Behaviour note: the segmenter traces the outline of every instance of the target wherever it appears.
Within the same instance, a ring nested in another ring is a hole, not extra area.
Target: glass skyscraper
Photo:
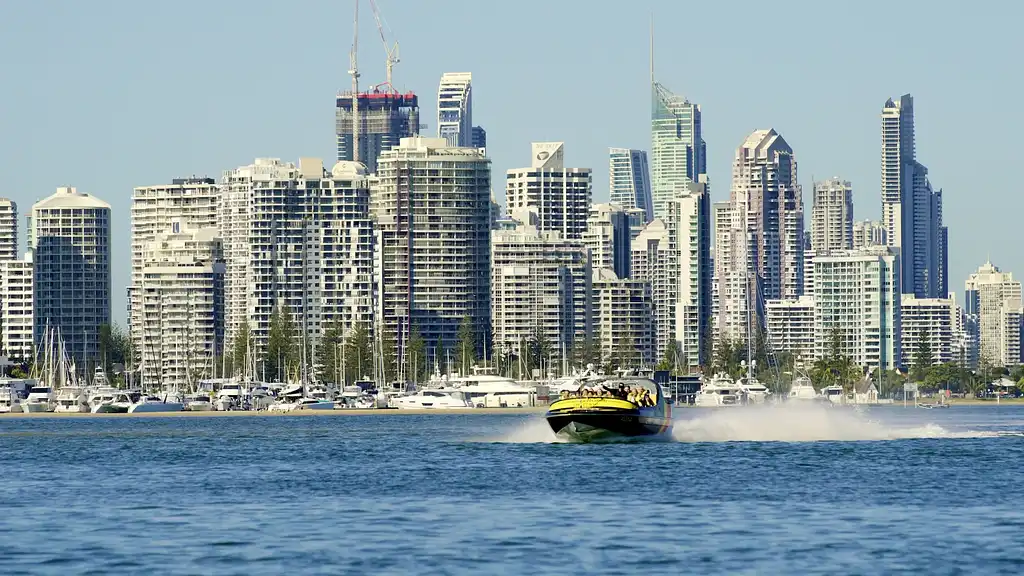
[[[609,148],[610,201],[626,209],[640,209],[644,211],[645,217],[645,223],[654,219],[647,154],[644,150],[620,148]]]

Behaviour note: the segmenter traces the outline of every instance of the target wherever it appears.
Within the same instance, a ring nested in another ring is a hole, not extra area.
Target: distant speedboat
[[[88,396],[85,388],[73,386],[68,386],[60,389],[56,397],[54,411],[60,413],[89,413]]]
[[[92,413],[99,413],[103,414],[116,413],[127,413],[133,403],[130,397],[127,393],[121,392],[100,391],[92,396],[89,401]]]
[[[816,391],[810,379],[805,376],[800,376],[793,381],[787,400],[791,402],[807,402],[826,403],[830,406],[832,404],[827,399]]]
[[[212,411],[214,408],[213,404],[208,393],[195,393],[185,397],[185,411]]]
[[[146,395],[140,398],[138,402],[132,404],[128,409],[128,413],[148,413],[171,412],[179,412],[184,410],[184,403],[179,395],[174,392],[165,392],[161,395]]]
[[[669,434],[672,428],[671,406],[667,403],[660,386],[649,379],[634,377],[590,380],[578,390],[552,403],[545,417],[549,425],[556,435],[568,439],[586,442],[621,437],[650,436]]]

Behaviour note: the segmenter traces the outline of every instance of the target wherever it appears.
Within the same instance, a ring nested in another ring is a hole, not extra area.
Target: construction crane
[[[359,0],[355,0],[355,12],[353,26],[353,43],[350,52],[350,68],[348,71],[352,78],[352,160],[359,163],[359,135],[360,129],[359,104],[358,79],[360,75],[358,71],[357,62],[358,32],[358,8]]]
[[[397,41],[390,48],[385,37],[378,7],[377,6],[375,0],[369,0],[374,17],[386,55],[386,80],[385,84],[393,91],[395,91],[392,81],[392,73],[394,65],[400,62],[399,53],[399,45]]]

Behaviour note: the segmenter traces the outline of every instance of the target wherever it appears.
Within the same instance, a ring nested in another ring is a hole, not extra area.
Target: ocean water
[[[881,408],[863,412],[817,408],[708,411],[681,408],[672,440],[583,445],[556,442],[539,415],[408,415],[253,417],[0,419],[0,573],[7,574],[647,574],[1024,574],[1024,522],[1018,487],[1024,477],[1024,406],[960,407],[945,410]]]

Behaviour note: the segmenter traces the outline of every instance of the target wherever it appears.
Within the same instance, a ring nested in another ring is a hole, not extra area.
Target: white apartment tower
[[[376,272],[379,316],[376,323],[386,334],[397,334],[399,350],[415,326],[429,346],[440,341],[446,349],[454,346],[459,326],[467,317],[476,330],[476,341],[481,344],[490,330],[490,232],[491,226],[490,161],[479,148],[452,148],[442,139],[416,137],[403,138],[399,146],[383,153],[378,160],[378,171],[371,185],[371,212],[376,222]]]
[[[626,278],[630,276],[631,245],[631,234],[629,216],[621,207],[615,204],[594,204],[591,208],[583,238],[584,243],[590,251],[591,267],[596,270],[603,268],[612,270],[619,278]]]
[[[897,101],[889,99],[884,104],[881,116],[882,137],[881,176],[882,219],[885,226],[888,245],[896,248],[901,260],[903,290],[919,297],[945,298],[948,294],[947,231],[942,222],[941,191],[933,191],[927,176],[928,169],[916,160],[913,98],[907,93]]]
[[[665,356],[666,350],[676,342],[676,319],[675,308],[678,295],[678,265],[673,230],[663,218],[654,218],[632,242],[631,278],[647,281],[651,285],[655,346],[655,356],[659,359]]]
[[[815,357],[820,358],[826,356],[834,334],[838,332],[842,345],[842,353],[852,359],[854,363],[866,369],[895,369],[901,361],[901,327],[899,258],[886,247],[874,247],[859,250],[834,253],[815,258],[815,290],[814,299]]]
[[[300,158],[298,165],[275,159],[257,159],[253,164],[224,172],[219,221],[225,260],[225,332],[229,347],[240,325],[248,323],[257,352],[265,346],[271,317],[277,308],[285,306],[312,344],[327,324],[338,320],[346,331],[359,324],[370,328],[373,318],[373,234],[369,211],[369,189],[364,165],[347,161],[338,162],[329,173],[318,158]]]
[[[818,253],[853,249],[853,206],[852,187],[849,181],[844,181],[837,177],[829,180],[814,182],[812,215],[811,220],[811,249]]]
[[[902,361],[903,366],[908,368],[914,365],[922,342],[926,342],[934,364],[941,364],[960,361],[959,349],[961,345],[958,326],[959,314],[954,298],[918,298],[911,294],[903,294],[901,300],[901,331]]]
[[[609,148],[610,201],[626,209],[638,209],[643,211],[643,220],[640,224],[645,224],[653,219],[653,211],[652,196],[647,154],[645,150],[621,148]]]
[[[778,133],[770,129],[754,131],[735,152],[729,208],[716,208],[715,236],[717,241],[715,266],[718,297],[718,331],[721,336],[730,339],[746,339],[748,332],[764,329],[764,302],[777,299],[797,299],[804,291],[804,241],[802,196],[797,180],[797,165],[792,149]]]
[[[444,73],[441,78],[438,91],[438,137],[445,139],[449,147],[478,147],[474,142],[472,118],[472,74],[467,72]]]
[[[19,359],[26,362],[33,358],[33,328],[33,264],[30,253],[22,260],[8,260],[0,261],[0,318],[3,322],[0,326],[0,344],[3,354],[12,359]]]
[[[703,364],[702,354],[710,353],[710,343],[704,341],[709,337],[712,314],[712,293],[713,271],[711,256],[711,204],[707,176],[700,174],[697,182],[688,182],[684,188],[685,192],[677,195],[669,204],[669,219],[675,254],[676,297],[674,307],[674,339],[679,355],[678,364],[694,370]]]
[[[111,210],[108,203],[70,187],[61,187],[52,195],[34,204],[28,221],[28,246],[32,253],[34,298],[34,340],[38,347],[48,327],[58,329],[65,342],[65,347],[81,375],[92,374],[92,368],[102,361],[99,355],[99,327],[111,322],[110,277]]]
[[[990,262],[986,262],[976,272],[971,274],[965,283],[965,310],[968,317],[974,318],[975,340],[979,351],[974,355],[980,363],[999,366],[1013,366],[1021,363],[1021,346],[1020,339],[1022,306],[1021,283],[1013,278],[1011,273],[1001,271]]]
[[[564,239],[581,239],[586,229],[586,222],[590,210],[592,191],[592,177],[590,168],[566,168],[564,164],[564,142],[532,143],[532,163],[530,167],[507,170],[506,193],[507,208],[509,212],[519,209],[532,209],[539,217],[538,229],[543,232],[552,231],[561,233]]]
[[[518,212],[514,214],[522,223],[511,230],[494,230],[491,242],[491,314],[495,351],[522,355],[522,346],[540,337],[550,345],[553,356],[544,360],[551,362],[564,358],[576,340],[590,337],[592,329],[591,286],[592,270],[587,249],[581,240],[565,240],[558,232],[541,232],[530,222],[536,219],[532,212]]]
[[[225,270],[221,240],[215,227],[192,229],[174,220],[165,232],[157,235],[143,250],[141,271],[135,295],[139,304],[137,319],[140,339],[139,356],[142,381],[144,386],[185,390],[195,385],[199,375],[211,376],[222,368],[214,364],[224,351],[224,278]]]
[[[18,259],[18,233],[17,226],[18,212],[17,205],[14,201],[4,198],[0,198],[0,261],[9,261]]]
[[[766,320],[769,348],[773,352],[788,352],[806,365],[814,358],[815,348],[815,308],[814,297],[802,296],[794,300],[773,300],[766,303]]]
[[[652,313],[652,290],[649,281],[618,277],[608,269],[594,269],[592,287],[594,331],[601,350],[601,356],[606,359],[627,353],[634,361],[634,368],[656,365]]]
[[[220,199],[220,188],[213,178],[199,177],[172,179],[171,184],[140,187],[134,187],[131,210],[131,283],[128,290],[128,314],[129,328],[137,350],[141,349],[140,301],[137,297],[142,278],[143,253],[158,236],[170,232],[174,221],[180,227],[188,229],[217,228]]]

